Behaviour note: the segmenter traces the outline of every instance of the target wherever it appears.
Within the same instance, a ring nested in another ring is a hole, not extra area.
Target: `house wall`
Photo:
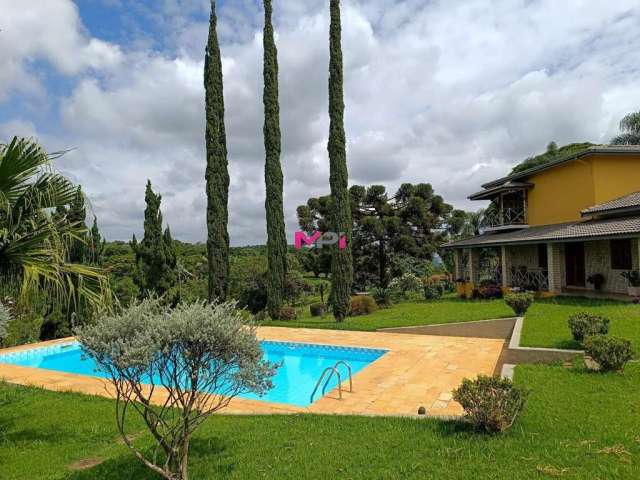
[[[585,269],[587,278],[593,274],[599,273],[603,274],[605,278],[605,282],[602,288],[603,291],[609,292],[627,294],[627,282],[620,274],[625,270],[615,270],[611,268],[611,260],[610,243],[607,239],[601,241],[585,242]],[[640,269],[640,264],[638,239],[634,239],[632,243],[633,269]],[[587,288],[593,290],[594,286],[587,282]]]
[[[581,220],[580,211],[595,204],[595,193],[591,158],[587,157],[533,175],[526,180],[535,185],[528,193],[528,224],[532,226],[554,224]]]
[[[605,156],[597,155],[592,159],[595,193],[595,204],[606,202],[634,192],[640,191],[640,157],[635,155],[631,156],[629,155],[621,156],[609,155]]]

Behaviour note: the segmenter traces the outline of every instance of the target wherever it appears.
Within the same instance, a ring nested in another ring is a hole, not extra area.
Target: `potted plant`
[[[597,273],[590,275],[587,279],[588,283],[593,285],[596,291],[601,291],[602,287],[606,280],[603,274],[599,273]]]
[[[636,297],[640,297],[640,272],[636,270],[637,271],[631,271],[623,272],[621,275],[627,280],[628,284],[628,295]]]

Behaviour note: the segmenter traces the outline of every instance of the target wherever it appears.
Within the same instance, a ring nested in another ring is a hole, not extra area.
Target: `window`
[[[632,245],[630,239],[623,239],[621,240],[613,240],[610,242],[611,256],[611,268],[615,270],[632,270]]]
[[[547,244],[538,244],[538,267],[544,270],[548,270],[548,259]]]

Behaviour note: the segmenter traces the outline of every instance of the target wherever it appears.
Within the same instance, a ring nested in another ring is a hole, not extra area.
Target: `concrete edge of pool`
[[[445,417],[461,415],[462,411],[459,405],[451,399],[451,393],[465,377],[473,378],[479,374],[492,375],[504,344],[504,340],[383,333],[273,327],[258,327],[258,337],[262,340],[367,348],[386,349],[387,353],[353,376],[353,393],[343,390],[343,399],[339,401],[337,388],[307,407],[240,398],[234,398],[223,414],[294,414],[298,413],[400,416],[415,416],[419,407],[424,406],[430,416]],[[5,364],[0,364],[0,378],[8,383],[31,386],[57,391],[68,391],[112,398],[107,381],[94,377]],[[71,338],[3,349],[0,353],[14,352],[69,342]],[[156,401],[163,400],[160,393]]]

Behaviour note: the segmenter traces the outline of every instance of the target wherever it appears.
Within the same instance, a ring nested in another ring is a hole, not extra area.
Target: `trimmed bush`
[[[379,308],[375,301],[371,296],[364,295],[362,296],[352,297],[351,304],[351,316],[356,316],[370,314],[374,312]]]
[[[453,399],[461,405],[465,412],[465,417],[474,427],[478,431],[493,433],[503,432],[511,427],[518,415],[524,409],[529,392],[515,386],[511,380],[497,376],[490,376],[480,375],[474,380],[464,379],[461,385],[453,393]]]
[[[503,293],[501,287],[494,283],[484,283],[486,284],[481,284],[478,290],[479,296],[483,299],[498,299],[503,297]]]
[[[285,306],[281,308],[280,315],[280,320],[286,320],[284,321],[294,320],[298,318],[297,312],[295,308],[291,306]]]
[[[324,315],[326,311],[326,305],[323,303],[315,303],[310,305],[310,313],[312,317],[319,317]]]
[[[576,341],[581,342],[587,337],[594,335],[606,335],[609,331],[609,319],[599,315],[591,314],[587,312],[580,312],[571,316],[568,321],[568,325],[572,333],[573,337]]]
[[[586,338],[584,344],[586,353],[593,358],[593,360],[599,364],[601,371],[622,371],[627,363],[634,358],[634,354],[630,340],[614,337],[610,337],[603,335],[594,335]]]
[[[415,275],[411,273],[406,273],[400,277],[394,278],[389,285],[393,295],[402,299],[408,299],[413,294],[419,293],[422,289],[422,281]]]
[[[423,289],[425,300],[436,300],[442,298],[444,294],[445,290],[445,286],[440,282],[424,282]]]
[[[520,293],[510,293],[505,296],[505,302],[508,306],[512,308],[514,312],[517,316],[523,316],[534,301],[534,297],[533,294],[526,292],[522,292]]]

